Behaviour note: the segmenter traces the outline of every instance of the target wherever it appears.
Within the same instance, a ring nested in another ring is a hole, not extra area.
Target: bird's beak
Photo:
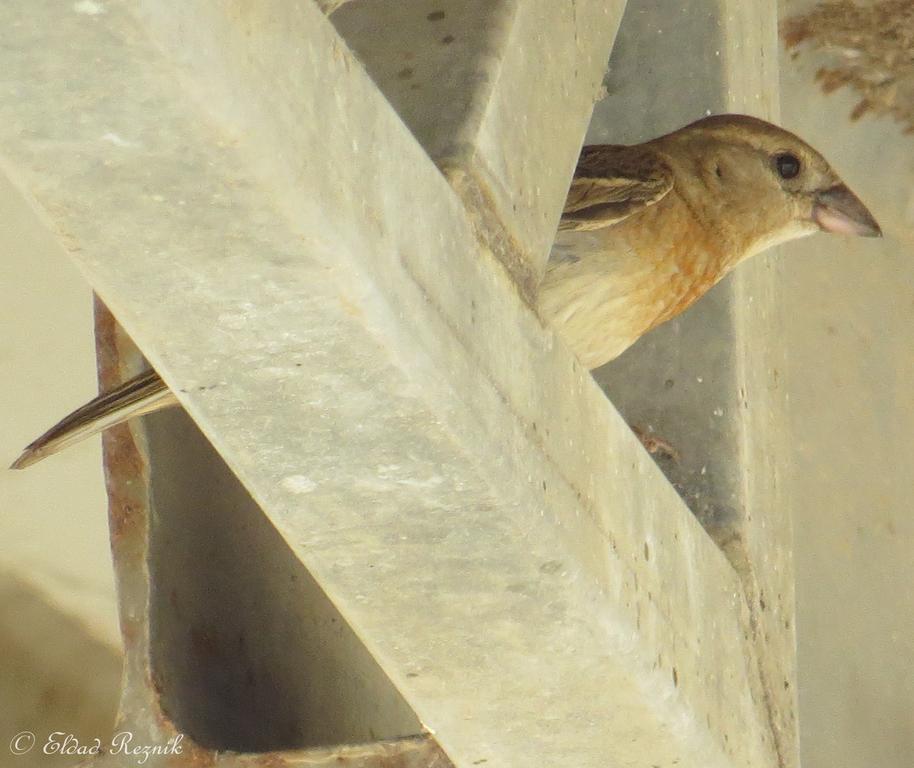
[[[873,216],[856,195],[845,184],[840,184],[815,194],[812,218],[823,231],[847,235],[870,237],[882,237],[882,231]]]

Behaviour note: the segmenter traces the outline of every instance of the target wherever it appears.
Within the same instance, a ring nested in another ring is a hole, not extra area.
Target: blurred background
[[[117,618],[111,555],[108,544],[107,511],[99,439],[87,441],[26,473],[5,469],[26,443],[96,391],[91,291],[77,270],[17,191],[0,175],[0,324],[5,329],[0,345],[3,428],[0,432],[0,633],[0,733],[4,736],[2,765],[12,759],[6,744],[15,733],[66,731],[86,741],[111,732],[118,699],[122,654]],[[46,756],[34,750],[14,760],[17,768],[75,763],[73,757]]]
[[[783,288],[788,312],[788,390],[794,454],[791,491],[796,547],[801,754],[806,767],[914,766],[914,526],[914,234],[914,5],[906,0],[855,3],[786,2],[782,4],[782,38],[794,45],[781,54],[781,112],[783,124],[822,149],[874,212],[886,235],[878,246],[865,249],[841,238],[808,238],[780,249],[789,266]]]

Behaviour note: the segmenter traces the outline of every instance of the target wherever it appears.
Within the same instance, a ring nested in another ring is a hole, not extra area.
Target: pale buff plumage
[[[718,116],[701,121],[642,145],[585,147],[567,199],[557,239],[539,291],[539,310],[560,332],[585,365],[593,368],[614,358],[645,333],[684,310],[742,260],[773,245],[821,230],[863,235],[880,234],[875,220],[817,152],[793,135],[766,122],[743,116]],[[27,447],[12,467],[23,468],[71,444],[135,416],[177,403],[157,373],[150,371],[100,396],[64,419]],[[777,158],[785,153],[797,159],[802,170],[792,179],[779,176]]]
[[[592,369],[613,359],[648,331],[686,309],[741,261],[767,248],[821,230],[862,235],[880,234],[875,220],[818,153],[793,134],[751,117],[731,115],[704,119],[668,135],[635,147],[601,146],[585,147],[578,165],[538,299],[540,311],[557,328],[584,364]],[[778,171],[778,157],[792,156],[800,163],[797,176],[785,180]]]

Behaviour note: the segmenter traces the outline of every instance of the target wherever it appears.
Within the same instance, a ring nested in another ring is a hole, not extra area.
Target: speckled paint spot
[[[303,475],[291,475],[284,478],[281,482],[282,487],[287,491],[298,494],[304,494],[313,492],[317,488],[317,484],[309,478]]]
[[[133,147],[137,144],[126,140],[114,132],[107,132],[101,136],[101,140],[105,141],[120,147]]]
[[[103,4],[94,0],[79,0],[78,2],[74,3],[73,8],[75,12],[86,15],[95,16],[105,13],[106,9]]]

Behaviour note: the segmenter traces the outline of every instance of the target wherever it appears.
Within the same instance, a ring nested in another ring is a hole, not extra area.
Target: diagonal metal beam
[[[431,735],[418,735],[423,729],[354,637],[268,522],[182,412],[172,412],[107,431],[104,440],[111,540],[124,645],[124,685],[112,735],[95,734],[100,747],[89,764],[97,767],[134,764],[138,759],[155,768],[201,765],[338,765],[367,768],[379,765],[407,768],[450,768],[451,764]],[[139,352],[103,305],[96,303],[99,372],[103,387],[133,374],[144,364]]]

